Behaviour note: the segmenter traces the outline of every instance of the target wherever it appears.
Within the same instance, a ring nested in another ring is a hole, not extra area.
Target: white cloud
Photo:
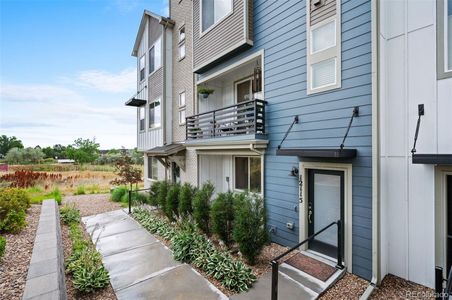
[[[100,91],[107,92],[133,92],[136,88],[136,69],[130,68],[122,71],[118,73],[112,73],[100,70],[89,70],[81,72],[77,75],[74,79],[66,80],[67,82],[71,82],[76,85],[96,89]]]
[[[43,85],[11,84],[2,82],[0,86],[0,133],[8,135],[14,135],[22,139],[26,146],[39,145],[43,146],[52,145],[56,143],[67,144],[79,137],[88,138],[96,137],[102,148],[136,147],[136,110],[124,106],[124,101],[129,93],[119,93],[113,96],[94,90],[88,93],[61,85]]]

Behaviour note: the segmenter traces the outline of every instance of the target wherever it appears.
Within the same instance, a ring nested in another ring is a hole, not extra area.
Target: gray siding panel
[[[252,29],[247,32],[244,29],[249,18],[249,13],[245,19],[244,5],[249,5],[252,9],[251,0],[233,0],[233,13],[228,16],[214,27],[201,35],[200,26],[200,4],[201,0],[193,0],[193,48],[195,49],[193,59],[193,68],[196,69],[217,58],[227,50],[233,50],[245,44],[247,38],[253,35]],[[250,20],[248,24],[252,24],[252,20]],[[251,28],[253,26],[247,26]]]

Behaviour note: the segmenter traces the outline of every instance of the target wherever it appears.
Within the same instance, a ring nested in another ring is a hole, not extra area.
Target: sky
[[[69,145],[77,138],[95,138],[102,149],[136,147],[136,109],[123,105],[136,91],[136,58],[131,56],[132,49],[144,9],[163,15],[168,16],[168,4],[166,0],[0,0],[0,135],[15,136],[23,141],[25,147],[50,146],[57,144]]]

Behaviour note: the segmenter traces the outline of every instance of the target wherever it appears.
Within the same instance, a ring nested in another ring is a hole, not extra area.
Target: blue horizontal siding
[[[357,158],[345,162],[353,164],[352,209],[352,229],[353,273],[367,279],[371,278],[372,221],[372,138],[371,34],[371,1],[342,1],[341,29],[342,33],[342,77],[341,88],[332,91],[310,95],[306,94],[307,81],[306,48],[306,1],[292,0],[280,0],[276,1],[254,0],[254,44],[252,48],[239,54],[225,63],[199,75],[200,79],[261,49],[265,51],[264,69],[266,110],[266,123],[269,142],[265,157],[264,188],[268,218],[268,227],[277,229],[271,236],[273,241],[289,247],[299,242],[298,179],[288,175],[291,169],[298,166],[300,160],[296,157],[276,156],[276,149],[296,114],[300,117],[300,123],[295,125],[284,143],[283,147],[299,147],[316,148],[339,147],[348,124],[354,106],[360,106],[360,116],[355,119],[345,145],[357,149]],[[286,228],[287,221],[295,224],[293,231]]]

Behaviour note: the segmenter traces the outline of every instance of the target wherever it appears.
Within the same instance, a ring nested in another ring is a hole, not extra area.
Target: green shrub
[[[185,218],[192,214],[192,203],[194,195],[197,189],[188,183],[186,183],[181,187],[179,195],[179,202],[178,209],[179,215]]]
[[[76,206],[63,206],[60,210],[60,217],[63,222],[68,225],[69,225],[73,223],[79,223],[80,221],[80,214],[79,210],[74,207]]]
[[[111,195],[111,200],[115,202],[120,202],[123,196],[128,193],[128,189],[124,187],[116,187],[116,188],[112,190]]]
[[[53,191],[48,195],[55,200],[60,206],[62,202],[62,196],[61,191],[57,188],[59,187],[55,187]]]
[[[236,199],[233,235],[234,240],[239,244],[240,251],[251,265],[255,265],[257,256],[259,255],[263,247],[268,240],[268,235],[266,229],[266,215],[264,201],[261,197],[256,194],[246,194],[237,195]]]
[[[0,232],[7,232],[16,233],[23,229],[26,225],[26,211],[30,206],[30,198],[25,190],[16,188],[5,188],[0,190]]]
[[[88,193],[91,194],[98,194],[100,191],[99,185],[95,184],[88,186]]]
[[[210,200],[213,194],[214,190],[214,186],[209,182],[207,182],[197,191],[194,197],[193,202],[193,215],[194,219],[198,226],[204,233],[209,234],[209,227],[210,205]]]
[[[74,287],[79,291],[83,293],[90,293],[97,289],[103,288],[109,284],[109,276],[102,264],[102,258],[91,243],[85,239],[81,230],[79,223],[74,222],[70,224],[69,236],[72,242],[72,254],[66,262],[66,270],[73,275],[73,279]]]
[[[171,240],[171,247],[175,259],[187,263],[191,263],[219,281],[224,286],[230,290],[236,292],[240,292],[248,290],[256,279],[250,268],[240,261],[235,260],[227,252],[215,249],[214,245],[209,241],[205,235],[198,232],[193,224],[188,222],[183,222],[179,226],[169,223],[166,219],[163,219],[151,212],[141,208],[136,208],[133,213],[136,220],[152,233],[155,233],[161,230],[167,231],[170,226],[172,234]]]
[[[4,237],[0,236],[0,257],[1,259],[4,255],[6,247],[6,239]]]
[[[86,186],[80,185],[80,187],[79,185],[74,193],[74,195],[82,195],[86,194],[85,187]]]
[[[158,187],[157,202],[160,208],[165,212],[166,212],[166,200],[170,184],[166,181],[161,181]]]
[[[178,216],[179,192],[180,194],[180,184],[174,184],[172,185],[171,185],[168,191],[166,199],[166,206],[165,213],[170,220],[174,220],[174,216]]]
[[[226,193],[219,193],[214,201],[213,201],[211,209],[211,215],[212,231],[217,234],[226,245],[230,245],[232,238],[232,232],[234,217],[234,195],[231,191]]]
[[[160,181],[156,181],[154,182],[153,182],[150,188],[149,204],[153,206],[159,206],[158,199],[159,189]]]

